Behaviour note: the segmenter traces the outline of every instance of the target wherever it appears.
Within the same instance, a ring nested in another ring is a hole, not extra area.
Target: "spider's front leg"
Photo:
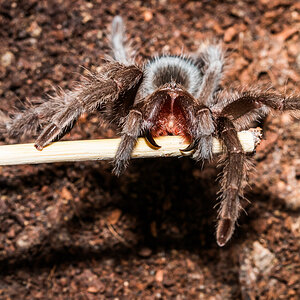
[[[132,152],[136,144],[137,140],[140,135],[144,134],[152,146],[158,146],[155,142],[150,133],[150,130],[154,124],[156,118],[162,106],[168,97],[168,95],[164,92],[163,88],[157,90],[152,94],[144,99],[144,98],[139,99],[134,107],[130,111],[123,124],[123,129],[121,135],[121,140],[113,163],[114,167],[113,171],[116,175],[120,175],[124,170],[127,166],[131,157]]]
[[[102,67],[102,73],[92,74],[87,78],[85,82],[79,86],[75,92],[68,92],[56,97],[64,97],[66,101],[59,101],[65,104],[60,111],[53,115],[50,120],[49,125],[45,127],[35,142],[35,146],[38,150],[42,150],[47,145],[53,141],[60,138],[65,134],[66,130],[72,126],[83,112],[92,112],[98,109],[105,109],[106,106],[115,103],[123,92],[125,93],[134,87],[138,85],[142,77],[142,71],[135,66],[128,66],[128,67],[116,62],[108,63]],[[55,96],[52,100],[53,105],[58,102]]]
[[[189,121],[190,133],[192,140],[191,144],[187,148],[180,150],[184,155],[184,152],[189,152],[193,150],[192,158],[198,161],[205,159],[211,159],[212,155],[213,135],[215,131],[215,123],[212,114],[210,110],[207,106],[203,105],[195,105],[196,99],[191,96],[185,98],[183,102],[182,101],[183,106],[188,113],[187,113]],[[193,101],[187,101],[191,99]]]
[[[204,44],[199,50],[198,59],[204,63],[203,71],[203,75],[195,101],[194,128],[192,134],[194,138],[193,143],[187,148],[182,151],[189,151],[194,149],[193,158],[197,161],[205,159],[211,159],[212,155],[212,141],[215,128],[214,120],[210,109],[214,104],[216,100],[214,96],[220,84],[220,79],[221,81],[224,65],[224,54],[220,45],[208,45]]]
[[[34,134],[41,128],[43,129],[36,140],[35,145],[38,150],[42,150],[47,145],[53,141],[61,138],[73,126],[80,115],[85,112],[89,113],[98,110],[102,113],[103,118],[112,123],[117,123],[124,114],[133,103],[136,91],[140,84],[143,74],[139,68],[133,65],[127,66],[115,61],[111,61],[102,65],[98,73],[91,73],[79,84],[71,91],[64,91],[60,89],[48,100],[39,105],[33,106],[19,113],[14,114],[8,121],[6,119],[4,124],[0,124],[1,129],[4,135],[11,137],[18,137],[27,134]]]
[[[121,140],[113,163],[114,164],[113,173],[118,176],[122,173],[122,171],[126,168],[128,164],[133,150],[138,138],[141,133],[142,129],[142,123],[143,119],[142,114],[139,110],[132,109],[127,116],[123,127]]]
[[[236,129],[231,121],[225,117],[220,117],[217,121],[218,135],[223,141],[227,149],[227,153],[224,160],[224,168],[222,173],[221,186],[221,201],[218,220],[217,231],[217,242],[219,246],[224,246],[231,237],[233,233],[236,221],[239,215],[241,208],[239,197],[242,196],[243,188],[243,182],[245,178],[248,167],[246,157],[241,144],[238,138]]]
[[[184,151],[195,149],[192,157],[197,161],[204,159],[211,159],[212,155],[212,144],[213,134],[215,130],[215,125],[212,116],[211,112],[208,107],[202,105],[196,110],[195,121],[195,129],[192,135],[193,135],[194,139],[191,145],[186,149]]]

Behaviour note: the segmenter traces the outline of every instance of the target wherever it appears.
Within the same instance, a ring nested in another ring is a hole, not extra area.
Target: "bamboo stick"
[[[36,150],[33,144],[24,144],[6,145],[0,146],[0,165],[38,164],[43,163],[66,162],[96,160],[108,160],[113,159],[121,139],[117,139],[82,140],[76,141],[66,141],[56,142],[46,147],[41,151]],[[175,136],[156,137],[157,143],[162,147],[156,150],[151,148],[144,138],[139,138],[136,146],[132,154],[132,158],[161,157],[166,157],[183,156],[179,149],[183,149],[188,145],[181,137]],[[253,152],[260,137],[256,130],[250,131],[243,131],[238,133],[239,138],[245,152]],[[225,150],[221,142],[214,138],[213,143],[213,153],[218,154]]]

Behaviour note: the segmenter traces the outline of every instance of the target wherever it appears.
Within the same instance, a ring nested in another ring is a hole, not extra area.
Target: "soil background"
[[[300,124],[286,114],[269,117],[254,125],[263,127],[265,139],[258,148],[254,158],[255,167],[244,196],[251,201],[243,203],[246,213],[242,213],[234,236],[224,248],[218,247],[215,240],[217,177],[219,171],[215,161],[201,165],[188,158],[134,160],[119,179],[112,175],[110,162],[90,162],[0,167],[0,299],[287,299],[299,299],[300,291]],[[65,0],[39,1],[35,0],[19,1],[0,0],[0,108],[5,114],[24,107],[26,100],[46,99],[56,85],[69,90],[86,70],[96,70],[103,61],[104,54],[109,54],[108,33],[114,15],[123,15],[128,34],[138,51],[137,60],[141,61],[161,52],[176,54],[195,51],[204,39],[222,40],[227,51],[229,61],[223,86],[272,86],[283,93],[300,93],[300,2],[288,0],[232,1],[103,1]],[[117,134],[106,126],[99,126],[101,122],[96,115],[83,115],[66,139],[113,138]],[[3,139],[1,143],[16,143],[20,141]],[[34,137],[20,140],[32,141]]]

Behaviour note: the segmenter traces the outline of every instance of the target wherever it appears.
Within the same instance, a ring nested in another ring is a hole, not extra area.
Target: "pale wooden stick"
[[[0,146],[0,165],[36,164],[43,163],[65,162],[76,161],[99,160],[106,160],[113,159],[120,141],[119,137],[118,139],[80,140],[82,141],[65,141],[53,143],[45,148],[41,151],[36,150],[33,144],[24,144],[6,145]],[[166,136],[164,137],[156,138],[157,143],[162,147],[157,150],[150,148],[144,138],[139,138],[138,142],[132,155],[132,158],[161,157],[166,157],[183,156],[179,149],[184,149],[187,145],[180,136]],[[243,131],[238,133],[239,138],[245,152],[254,152],[259,137],[255,130],[253,131]],[[213,143],[213,153],[216,154],[223,152],[223,144],[214,138]]]

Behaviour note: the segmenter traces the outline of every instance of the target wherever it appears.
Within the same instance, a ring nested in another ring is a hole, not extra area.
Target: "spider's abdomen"
[[[183,56],[161,56],[152,60],[146,64],[144,72],[143,94],[146,96],[154,92],[158,88],[168,83],[175,83],[183,87],[191,94],[196,97],[198,94],[200,85],[202,80],[202,76],[201,71],[193,60]]]

